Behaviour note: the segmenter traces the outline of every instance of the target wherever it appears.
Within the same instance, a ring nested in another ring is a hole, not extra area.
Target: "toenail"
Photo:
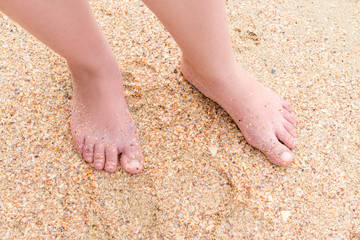
[[[113,166],[108,166],[107,169],[109,171],[114,171],[115,167]]]
[[[110,169],[112,169],[116,168],[116,164],[106,164],[106,167]]]
[[[102,165],[102,163],[96,163],[95,166],[97,167],[101,167]]]
[[[290,162],[292,159],[292,154],[288,152],[283,152],[280,156],[281,161],[285,163],[290,163]]]

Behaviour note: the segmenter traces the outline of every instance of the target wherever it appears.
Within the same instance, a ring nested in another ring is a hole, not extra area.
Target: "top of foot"
[[[225,74],[216,76],[216,74],[205,76],[198,73],[200,72],[193,68],[189,62],[182,58],[181,65],[182,72],[186,79],[201,91],[205,95],[220,104],[230,115],[239,127],[245,138],[252,146],[262,151],[271,162],[280,166],[285,166],[290,164],[294,157],[291,149],[296,147],[296,136],[295,121],[290,104],[276,95],[276,94],[257,81],[247,72],[238,65],[234,71]]]
[[[121,154],[121,164],[124,169],[131,173],[137,173],[141,171],[143,167],[143,157],[140,145],[136,135],[136,128],[129,113],[123,94],[121,75],[119,73],[112,76],[107,76],[101,77],[89,75],[73,74],[73,95],[71,125],[72,133],[77,151],[84,156],[85,161],[92,163],[96,169],[104,169],[109,172],[114,172],[118,164],[118,155]]]

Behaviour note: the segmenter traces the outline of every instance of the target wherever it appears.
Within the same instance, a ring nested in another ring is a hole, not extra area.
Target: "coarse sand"
[[[360,122],[360,0],[244,0],[228,0],[227,4],[234,51],[240,63],[263,83],[291,103],[298,121],[298,147],[294,150],[296,157],[292,165],[285,168],[275,166],[268,162],[262,153],[247,144],[235,124],[223,109],[202,95],[182,77],[179,68],[180,52],[174,41],[152,13],[139,0],[129,1],[91,0],[93,10],[114,51],[123,72],[126,98],[138,129],[146,160],[144,172],[132,176],[120,168],[113,174],[96,170],[76,153],[70,132],[69,122],[72,93],[70,77],[65,61],[5,16],[0,14],[0,131],[0,239],[285,239],[360,239]]]

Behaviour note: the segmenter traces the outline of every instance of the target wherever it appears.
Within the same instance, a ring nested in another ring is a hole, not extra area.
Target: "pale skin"
[[[97,24],[87,0],[54,0],[50,1],[40,0],[0,0],[0,10],[17,22],[28,31],[67,60],[68,65],[72,75],[73,93],[71,129],[77,151],[82,154],[87,162],[92,162],[96,169],[104,169],[109,172],[115,171],[118,164],[118,154],[122,153],[120,162],[123,168],[130,173],[137,173],[142,170],[144,161],[139,142],[136,136],[136,129],[131,117],[124,98],[121,73],[113,53]],[[291,149],[296,146],[296,137],[295,120],[289,103],[279,97],[256,80],[238,64],[232,51],[224,0],[144,0],[145,4],[153,11],[174,38],[182,51],[181,70],[186,79],[196,87],[205,95],[220,104],[231,116],[249,143],[263,152],[272,163],[282,166],[290,164],[294,157]]]

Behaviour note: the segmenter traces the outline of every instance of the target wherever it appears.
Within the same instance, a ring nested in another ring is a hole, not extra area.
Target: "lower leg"
[[[196,69],[202,73],[207,74],[211,71],[226,71],[226,74],[237,65],[232,50],[226,14],[225,0],[177,0],[173,1],[163,0],[143,0],[144,3],[152,10],[165,26],[180,47],[186,60],[190,62]],[[219,72],[218,74],[224,74]]]
[[[232,117],[249,143],[263,152],[272,163],[285,166],[291,162],[293,155],[290,149],[295,147],[295,120],[291,113],[290,105],[254,79],[251,75],[238,65],[232,51],[231,43],[226,14],[225,0],[176,0],[172,1],[164,0],[143,0],[148,7],[156,14],[181,48],[183,53],[181,66],[183,75],[203,93],[220,104]]]
[[[108,171],[115,171],[118,153],[123,153],[121,160],[123,167],[130,172],[135,173],[141,170],[143,160],[140,147],[135,135],[135,126],[131,119],[123,94],[121,73],[111,49],[99,28],[93,15],[87,0],[60,0],[54,1],[32,0],[25,1],[19,0],[1,0],[0,5],[0,10],[6,14],[44,43],[66,59],[72,74],[73,84],[73,95],[71,128],[77,150],[81,153],[88,162],[94,162],[95,167],[99,169],[104,168]]]
[[[69,64],[77,68],[81,67],[86,70],[97,69],[101,66],[103,67],[117,67],[111,50],[104,36],[100,30],[93,16],[89,5],[86,0],[70,1],[72,0],[54,1],[32,0],[28,1],[14,0],[2,0],[0,3],[0,10],[22,26],[25,29],[56,52],[66,59]],[[100,64],[104,62],[109,64]]]

